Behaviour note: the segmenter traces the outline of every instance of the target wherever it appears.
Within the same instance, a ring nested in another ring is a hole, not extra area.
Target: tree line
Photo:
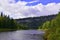
[[[2,11],[0,17],[0,29],[22,29],[22,26],[15,21],[14,19],[9,17],[10,16],[3,15]]]

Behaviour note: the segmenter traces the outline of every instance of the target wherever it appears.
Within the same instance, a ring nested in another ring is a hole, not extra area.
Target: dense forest
[[[3,15],[2,11],[0,17],[0,31],[5,30],[13,30],[22,29],[22,26],[16,22],[13,18],[8,17],[10,16]]]
[[[42,26],[42,28],[39,27],[39,29],[42,29],[46,31],[44,38],[47,40],[60,40],[60,12],[59,12],[56,18],[52,19],[54,20],[46,21]]]
[[[38,29],[40,25],[41,26],[44,22],[49,21],[53,19],[57,16],[57,14],[55,15],[50,15],[46,16],[34,17],[25,18],[19,19],[15,19],[17,22],[18,23],[25,27],[25,28],[30,29]]]

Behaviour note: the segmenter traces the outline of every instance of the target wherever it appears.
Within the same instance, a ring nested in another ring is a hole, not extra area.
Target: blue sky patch
[[[45,5],[49,3],[60,3],[60,0],[15,0],[16,2],[21,1],[23,1],[28,2],[28,4],[25,5],[29,6],[33,6],[38,4],[41,3],[44,5]],[[37,2],[29,3],[29,2],[33,2],[31,1],[35,1]]]

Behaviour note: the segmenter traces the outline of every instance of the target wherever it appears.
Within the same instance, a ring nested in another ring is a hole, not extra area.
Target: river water
[[[0,40],[45,40],[43,38],[44,32],[40,30],[21,30],[17,31],[7,32],[0,32]]]

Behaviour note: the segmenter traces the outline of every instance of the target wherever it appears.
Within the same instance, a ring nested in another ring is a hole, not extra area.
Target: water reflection
[[[33,30],[22,30],[20,31],[8,32],[0,32],[0,40],[43,40],[44,31],[43,33],[43,31]]]

